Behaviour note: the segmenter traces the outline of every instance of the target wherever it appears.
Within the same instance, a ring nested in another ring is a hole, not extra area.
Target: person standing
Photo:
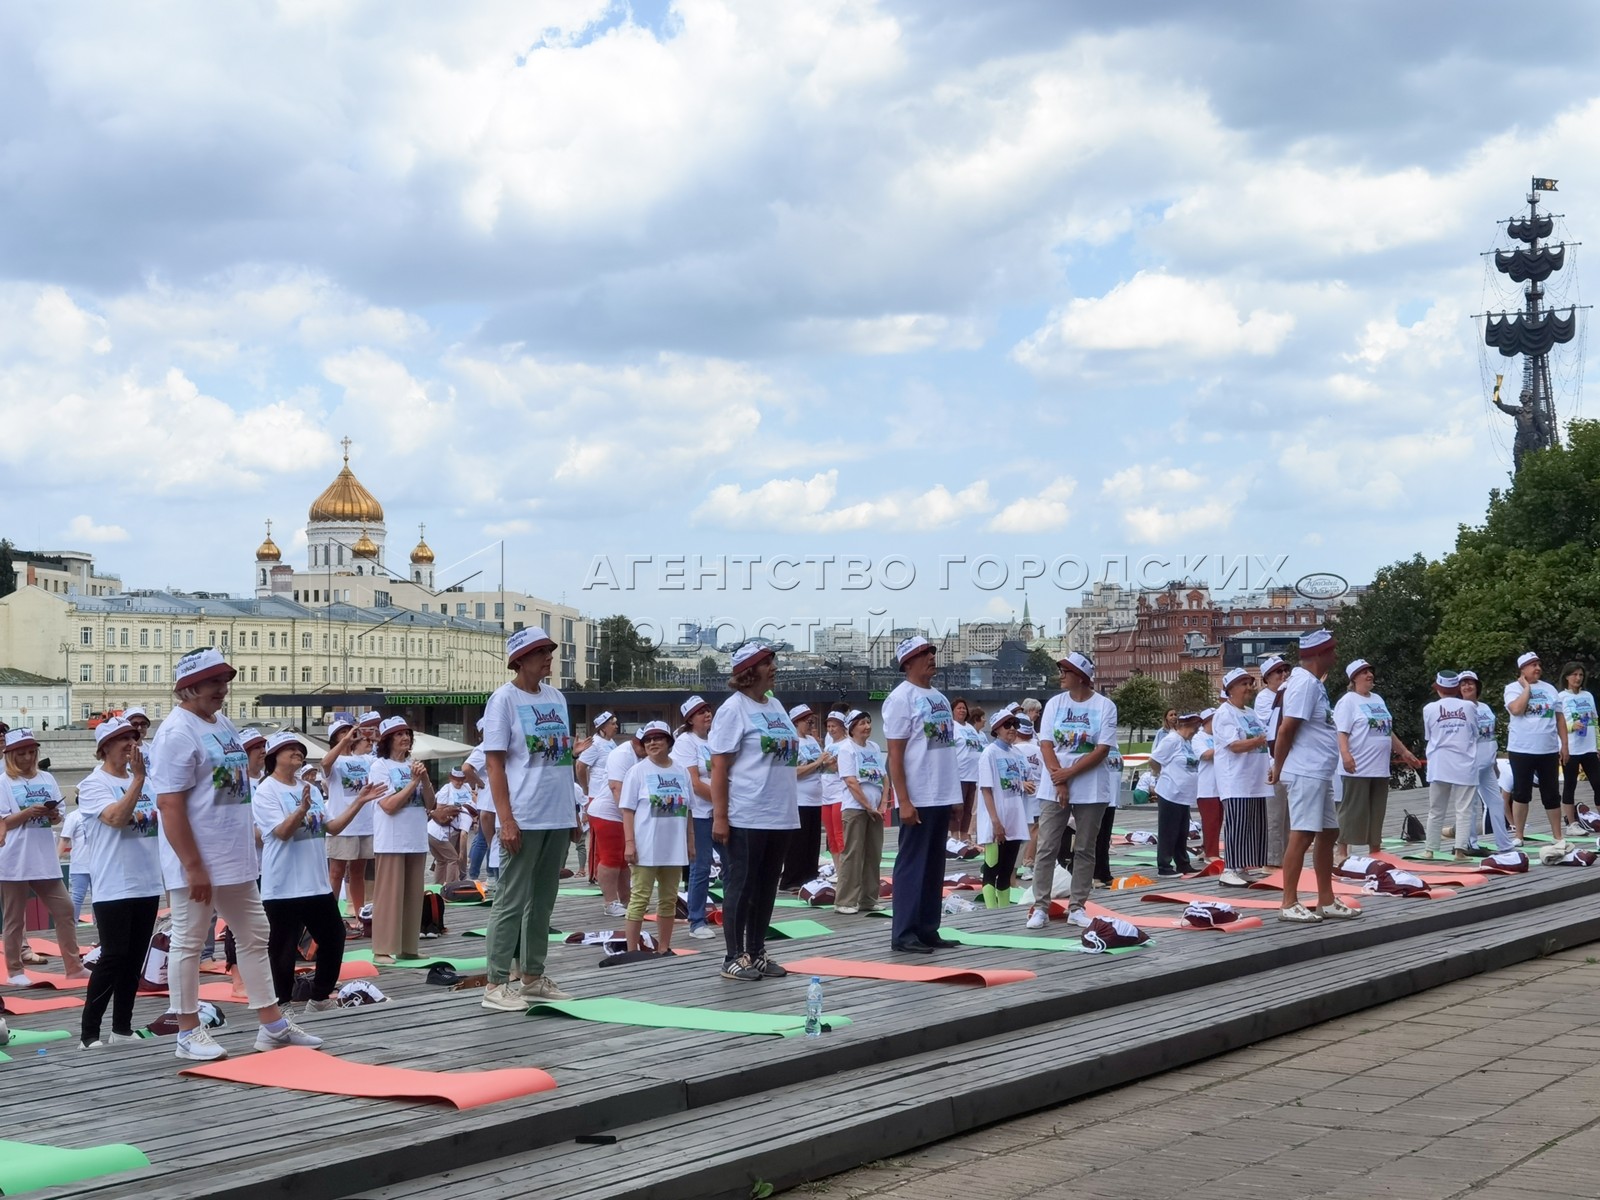
[[[1200,728],[1192,740],[1199,763],[1196,806],[1199,813],[1202,829],[1202,842],[1201,855],[1207,864],[1221,857],[1221,843],[1222,811],[1215,768],[1216,748],[1214,733],[1215,708],[1206,708],[1200,712]]]
[[[1592,694],[1585,689],[1586,670],[1579,662],[1569,662],[1562,670],[1564,689],[1559,695],[1560,715],[1565,727],[1566,743],[1562,764],[1563,781],[1562,808],[1565,834],[1579,837],[1588,831],[1577,821],[1576,792],[1580,771],[1588,777],[1594,802],[1600,808],[1600,756],[1596,752],[1596,706]],[[73,889],[75,900],[79,893],[75,878]]]
[[[1333,708],[1339,754],[1338,774],[1342,795],[1339,807],[1340,842],[1347,847],[1361,845],[1369,855],[1381,852],[1392,757],[1399,756],[1413,770],[1422,765],[1393,732],[1393,719],[1382,697],[1374,691],[1375,671],[1368,661],[1359,657],[1345,667],[1350,687]]]
[[[81,918],[82,907],[91,887],[87,856],[83,852],[83,816],[80,805],[65,815],[58,832],[58,853],[66,857],[73,923],[77,924]]]
[[[1425,847],[1416,857],[1423,860],[1435,859],[1441,848],[1441,831],[1447,816],[1454,816],[1455,862],[1471,860],[1467,850],[1472,838],[1472,808],[1477,792],[1478,771],[1477,764],[1478,712],[1476,703],[1463,699],[1458,675],[1443,670],[1436,675],[1435,688],[1437,699],[1423,708],[1429,794],[1429,805]]]
[[[377,730],[373,724],[359,724],[355,717],[341,714],[331,722],[328,731],[330,747],[321,763],[329,786],[329,818],[337,817],[354,804],[355,798],[366,785],[374,758],[372,734]],[[360,937],[363,926],[359,919],[366,902],[366,872],[373,858],[373,815],[370,806],[363,805],[354,819],[344,825],[340,833],[325,839],[331,887],[336,898],[344,891],[348,892],[352,916],[347,932]]]
[[[686,772],[671,761],[673,734],[663,721],[651,721],[639,733],[647,754],[624,777],[618,803],[623,816],[626,859],[632,871],[632,891],[626,916],[625,933],[627,951],[641,950],[642,924],[654,890],[656,901],[656,953],[669,956],[675,922],[678,884],[693,848],[688,806],[693,787]]]
[[[442,886],[463,878],[465,858],[460,835],[472,829],[475,810],[472,793],[466,783],[464,769],[456,768],[451,771],[445,787],[437,791],[435,809],[428,823],[429,845],[434,864],[435,883]]]
[[[714,713],[710,704],[698,695],[693,695],[679,707],[686,728],[676,737],[672,753],[672,762],[684,770],[690,781],[690,853],[686,900],[690,938],[708,941],[716,936],[707,915],[708,893],[714,856],[712,835],[711,758],[706,739]]]
[[[955,725],[957,764],[962,793],[962,805],[953,835],[963,841],[971,841],[975,835],[975,810],[976,806],[978,762],[984,748],[982,732],[973,723],[969,703],[964,697],[958,696],[951,701]]]
[[[1281,658],[1273,654],[1260,664],[1261,684],[1254,701],[1254,711],[1266,731],[1268,750],[1272,754],[1281,714],[1281,691],[1290,674],[1290,666]],[[1271,786],[1265,807],[1267,823],[1267,867],[1282,866],[1289,829],[1287,788],[1276,780]]]
[[[1483,826],[1476,813],[1477,807],[1481,807],[1488,819],[1498,853],[1510,850],[1516,844],[1510,829],[1507,807],[1499,782],[1497,719],[1493,709],[1481,699],[1481,688],[1478,674],[1469,670],[1460,673],[1459,678],[1463,698],[1476,704],[1478,716],[1476,763],[1478,771],[1478,803],[1475,807],[1472,827],[1475,835]],[[1468,849],[1476,848],[1476,836]]]
[[[71,901],[61,876],[54,828],[63,822],[62,797],[53,775],[38,769],[38,742],[30,729],[18,728],[4,734],[5,779],[0,784],[0,908],[4,909],[3,938],[7,982],[12,986],[31,986],[24,970],[25,917],[28,899],[36,895],[50,914],[68,979],[84,978],[88,973],[81,962]]]
[[[126,718],[112,718],[95,730],[97,766],[79,785],[79,812],[83,815],[82,852],[91,872],[100,878],[92,906],[100,948],[87,989],[79,1042],[85,1050],[140,1040],[132,1028],[133,1009],[144,960],[154,928],[162,892],[155,797],[149,786],[136,732]],[[108,1005],[112,1011],[111,1033],[102,1038],[102,1022]]]
[[[385,783],[385,793],[377,800],[374,821],[375,894],[372,923],[374,963],[391,966],[399,959],[418,959],[428,845],[427,820],[437,801],[424,763],[410,759],[414,735],[404,718],[397,715],[387,718],[379,725],[375,759],[369,772],[374,781]]]
[[[834,745],[839,776],[843,779],[846,796],[843,805],[844,845],[836,880],[835,911],[845,915],[876,911],[880,894],[884,819],[893,801],[892,788],[886,792],[887,764],[881,746],[870,740],[873,722],[869,714],[854,709],[844,717],[848,737]]]
[[[1037,785],[1028,779],[1027,762],[1014,748],[1019,735],[1019,720],[1009,709],[1000,711],[989,729],[993,739],[982,751],[978,770],[977,837],[984,850],[982,862],[983,897],[986,908],[1000,908],[1010,905],[1018,855],[1026,844],[1031,810],[1030,798]]]
[[[898,800],[901,824],[893,875],[891,947],[894,951],[924,954],[959,944],[940,937],[945,859],[950,820],[961,804],[961,790],[956,757],[954,719],[948,699],[932,685],[936,669],[936,649],[922,636],[902,640],[895,649],[899,668],[905,678],[884,701],[882,712],[886,737],[890,786]]]
[[[800,737],[796,769],[799,827],[790,837],[784,867],[779,885],[780,890],[796,890],[819,876],[823,825],[823,768],[834,761],[822,747],[815,736],[816,717],[810,705],[798,704],[789,709],[789,716]]]
[[[567,702],[562,692],[548,683],[556,644],[541,627],[531,626],[514,632],[506,643],[507,668],[514,676],[491,696],[485,711],[483,744],[501,857],[498,884],[487,930],[487,983],[481,1005],[492,1010],[522,1012],[534,1001],[572,998],[545,974],[551,916],[559,888],[561,870],[575,832],[574,778],[571,728]]]
[[[1249,886],[1252,875],[1265,865],[1267,857],[1267,798],[1272,789],[1268,780],[1271,763],[1265,726],[1253,708],[1255,681],[1244,668],[1234,668],[1224,676],[1222,692],[1224,701],[1213,717],[1218,791],[1222,807],[1222,838],[1226,869],[1218,883],[1239,887]]]
[[[595,829],[596,853],[600,857],[602,889],[608,873],[613,873],[618,898],[605,897],[605,916],[624,919],[632,893],[631,870],[625,856],[625,838],[619,803],[622,783],[629,771],[646,757],[639,729],[630,736],[618,742],[607,756],[604,769],[610,805],[603,810],[607,813],[616,812],[614,821],[610,816],[602,816],[597,825],[594,815],[597,809],[590,807],[591,828]]]
[[[768,644],[751,642],[732,653],[729,697],[716,710],[707,739],[712,758],[713,839],[722,844],[725,954],[721,977],[745,982],[785,976],[787,971],[764,951],[790,832],[800,826],[796,776],[799,736],[782,704],[770,693],[776,678],[775,650]]]
[[[832,764],[822,767],[823,819],[827,848],[833,867],[836,882],[842,869],[846,843],[843,816],[843,807],[848,791],[837,762],[837,756],[840,744],[847,740],[844,721],[849,709],[831,711],[826,714],[823,747]]]
[[[1052,798],[1042,801],[1038,825],[1033,884],[1034,902],[1026,921],[1027,929],[1046,928],[1056,865],[1070,820],[1074,828],[1068,922],[1085,928],[1091,922],[1084,908],[1093,887],[1101,827],[1107,817],[1111,780],[1104,764],[1117,745],[1117,710],[1113,701],[1093,689],[1094,665],[1087,657],[1074,651],[1057,661],[1061,690],[1043,706],[1037,735]]]
[[[1171,880],[1192,872],[1187,846],[1190,809],[1198,794],[1199,758],[1192,741],[1200,725],[1199,713],[1183,713],[1178,716],[1171,735],[1157,742],[1151,753],[1161,767],[1156,786],[1158,805],[1157,866],[1158,879]]]
[[[1513,780],[1513,819],[1518,839],[1526,838],[1526,826],[1533,788],[1537,784],[1555,844],[1564,846],[1564,831],[1561,824],[1559,766],[1567,745],[1567,732],[1557,693],[1551,685],[1542,681],[1542,666],[1536,653],[1528,650],[1517,659],[1518,678],[1505,686],[1504,697],[1510,724],[1507,748]]]
[[[223,710],[229,685],[237,673],[213,647],[187,653],[174,668],[175,708],[161,725],[151,750],[154,772],[150,785],[156,795],[162,871],[172,910],[168,975],[171,1003],[179,1027],[174,1054],[182,1059],[212,1061],[227,1055],[199,1021],[199,954],[215,910],[224,918],[235,941],[239,977],[260,1023],[254,1047],[262,1052],[289,1046],[317,1047],[322,1040],[301,1029],[281,1011],[275,995],[268,953],[269,927],[257,885],[260,863],[252,815],[248,757]]]
[[[586,812],[590,830],[590,870],[601,889],[605,915],[616,918],[624,915],[629,891],[624,889],[626,865],[622,853],[621,820],[609,782],[608,767],[611,755],[618,748],[615,739],[620,724],[612,712],[601,712],[593,726],[595,733],[588,748],[578,756],[574,770],[576,781],[584,788],[588,801]]]
[[[1289,834],[1283,860],[1283,894],[1280,921],[1307,923],[1330,919],[1355,919],[1361,912],[1334,897],[1332,879],[1334,846],[1338,836],[1338,818],[1333,797],[1333,784],[1338,758],[1337,733],[1325,684],[1337,644],[1329,631],[1316,628],[1299,638],[1300,662],[1283,688],[1280,720],[1273,751],[1273,781],[1284,783],[1288,802]],[[1318,897],[1318,910],[1313,912],[1299,902],[1298,886],[1307,851],[1311,850]]]

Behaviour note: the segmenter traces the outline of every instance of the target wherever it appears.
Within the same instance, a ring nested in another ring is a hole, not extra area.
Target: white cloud
[[[985,528],[996,532],[1024,534],[1042,532],[1062,528],[1069,522],[1071,515],[1066,503],[1076,491],[1076,480],[1066,477],[1059,477],[1034,495],[1022,497],[1008,504],[990,519]]]
[[[66,530],[67,537],[73,542],[104,543],[122,542],[128,540],[129,535],[126,529],[117,524],[97,524],[89,515],[79,515],[72,518]]]
[[[838,492],[838,470],[832,470],[804,479],[774,479],[747,491],[739,483],[715,486],[692,515],[697,522],[732,529],[808,530],[818,532],[858,531],[871,529],[929,531],[940,529],[993,508],[987,482],[980,480],[953,494],[942,484],[920,493],[902,492],[838,507],[830,507]]]
[[[1162,463],[1132,465],[1107,477],[1101,484],[1101,495],[1120,507],[1124,531],[1137,543],[1160,545],[1184,535],[1222,531],[1228,527],[1249,482],[1247,478],[1231,477],[1226,487],[1226,496],[1217,494],[1225,489],[1189,468]]]
[[[833,318],[809,317],[791,326],[791,340],[798,346],[833,352],[866,355],[893,355],[932,349],[975,349],[983,344],[983,335],[974,321],[957,319],[934,313],[903,313],[867,318]]]
[[[502,538],[531,532],[533,527],[532,522],[523,518],[516,518],[500,522],[483,525],[483,533],[488,536]]]

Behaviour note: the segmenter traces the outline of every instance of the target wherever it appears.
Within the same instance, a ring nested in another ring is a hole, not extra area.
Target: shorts
[[[1339,828],[1339,819],[1334,800],[1333,780],[1310,776],[1285,774],[1281,778],[1286,788],[1288,801],[1289,829],[1294,832],[1318,833]]]
[[[594,858],[596,866],[604,868],[622,868],[626,866],[623,822],[594,817],[591,813],[589,818],[590,830],[595,842]]]
[[[326,856],[329,860],[346,861],[371,860],[374,856],[372,835],[342,835],[325,837]]]

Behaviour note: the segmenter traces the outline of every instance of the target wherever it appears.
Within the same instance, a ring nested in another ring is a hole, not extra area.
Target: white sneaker
[[[524,977],[519,995],[525,1004],[546,1000],[557,1001],[565,1001],[573,999],[572,995],[565,992],[549,977],[541,975],[531,980]]]
[[[1564,830],[1565,836],[1585,836],[1589,831],[1583,826],[1576,823],[1569,823]]]
[[[609,917],[625,917],[627,909],[626,905],[619,901],[610,901],[606,903],[604,910],[605,915]]]
[[[505,983],[486,988],[480,1007],[491,1010],[522,1013],[528,1008],[528,1002],[522,999],[521,995]]]
[[[114,1045],[132,1043],[137,1043],[145,1040],[138,1035],[133,1033],[127,1034],[120,1034],[113,1032],[108,1035],[106,1040],[109,1045]]]
[[[80,1043],[79,1051],[91,1051],[97,1049],[104,1049],[107,1045],[106,1041],[96,1040],[86,1044]]]
[[[227,1051],[213,1039],[206,1028],[202,1026],[187,1032],[180,1032],[175,1039],[175,1056],[184,1059],[199,1061],[214,1061],[227,1057]]]
[[[1048,925],[1050,919],[1046,909],[1036,907],[1031,909],[1026,921],[1026,928],[1032,930],[1045,929]]]
[[[265,1024],[259,1027],[254,1045],[255,1051],[266,1052],[291,1046],[314,1048],[322,1045],[322,1039],[305,1031],[288,1018],[284,1018],[285,1028],[276,1033],[269,1030]]]
[[[32,987],[32,981],[28,976],[19,973],[6,979],[6,986],[15,987]]]
[[[697,940],[708,940],[717,936],[714,928],[708,923],[703,923],[693,927],[689,932],[690,937]]]
[[[1089,927],[1092,923],[1090,918],[1085,909],[1081,908],[1071,909],[1067,917],[1068,922],[1079,927]]]
[[[1298,923],[1318,923],[1323,919],[1322,915],[1307,908],[1302,904],[1298,903],[1289,907],[1280,909],[1278,919],[1283,922]]]
[[[303,1010],[303,1015],[311,1015],[336,1009],[340,1006],[337,998],[331,996],[322,1000],[312,1000],[305,1003]]]
[[[835,905],[834,911],[842,915],[853,915],[859,913],[859,907],[855,905]]]
[[[1525,844],[1523,838],[1514,836],[1511,841],[1512,847],[1521,847]]]
[[[1250,885],[1248,880],[1237,872],[1230,870],[1222,873],[1218,878],[1218,883],[1223,886],[1245,888]]]

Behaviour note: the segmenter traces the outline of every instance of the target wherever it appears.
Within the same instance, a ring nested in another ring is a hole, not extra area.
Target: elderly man
[[[1337,733],[1324,680],[1334,662],[1335,640],[1327,630],[1317,629],[1300,636],[1300,665],[1295,667],[1284,686],[1277,733],[1273,745],[1272,782],[1282,782],[1287,796],[1289,831],[1283,861],[1283,893],[1279,920],[1310,924],[1325,919],[1354,919],[1361,911],[1341,903],[1332,893],[1333,858],[1339,823],[1332,789],[1338,760]],[[1298,887],[1307,849],[1311,850],[1318,894],[1318,910],[1314,912],[1299,902]]]

